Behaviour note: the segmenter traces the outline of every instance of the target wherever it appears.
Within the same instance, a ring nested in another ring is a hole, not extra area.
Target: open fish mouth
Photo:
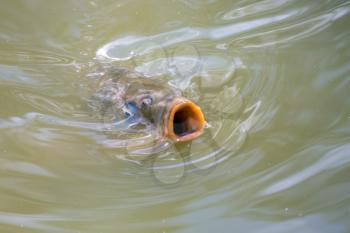
[[[202,134],[206,123],[204,116],[199,106],[194,103],[186,98],[178,98],[173,101],[170,107],[168,112],[165,117],[164,122],[164,132],[165,136],[172,140],[177,141],[188,141],[192,140],[196,138]]]

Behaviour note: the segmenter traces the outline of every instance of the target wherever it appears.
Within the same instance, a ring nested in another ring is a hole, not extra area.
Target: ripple
[[[119,151],[116,157],[119,159],[147,167],[151,171],[157,181],[169,185],[173,185],[172,182],[179,183],[186,174],[198,172],[202,172],[216,166],[234,155],[243,146],[249,130],[256,122],[253,118],[260,105],[259,101],[255,106],[255,110],[247,109],[244,117],[251,115],[246,119],[240,119],[240,114],[244,113],[242,96],[240,94],[239,87],[231,84],[236,69],[243,69],[244,66],[236,58],[235,63],[231,63],[229,67],[225,67],[223,79],[226,86],[218,95],[208,98],[211,94],[215,94],[217,90],[204,81],[200,79],[195,83],[191,82],[191,77],[185,81],[186,85],[182,86],[186,94],[191,96],[198,100],[199,105],[203,105],[203,109],[208,116],[207,119],[210,125],[202,139],[197,140],[192,143],[177,146],[169,142],[161,140],[160,135],[149,133],[153,130],[146,129],[138,132],[132,133],[124,130],[118,126],[119,121],[103,121],[113,127],[109,129],[103,134],[97,134],[93,133],[89,135],[99,144],[109,149],[125,149],[125,151]],[[221,70],[222,62],[214,56],[209,58],[201,58],[203,69],[200,73],[205,73],[208,77],[212,70]],[[172,80],[172,85],[178,87],[183,83],[184,79],[175,75],[177,78]],[[192,89],[189,87],[209,88],[206,94],[201,96],[197,88]],[[101,74],[94,71],[88,75],[94,79],[98,79]],[[223,117],[211,119],[209,112],[216,112]],[[192,48],[186,47],[185,52],[193,53]],[[104,60],[104,66],[108,68],[108,62]],[[139,56],[135,51],[134,56]],[[155,57],[153,61],[158,61]],[[149,62],[145,60],[145,65]],[[139,69],[143,64],[137,67]],[[206,106],[206,103],[212,103]]]
[[[146,37],[144,36],[130,36],[118,39],[105,45],[96,51],[96,57],[99,59],[108,59],[116,61],[124,61],[132,58],[135,50],[141,47],[141,45],[147,42],[151,42],[153,45],[147,48],[147,50],[157,49],[192,40],[207,39],[217,40],[247,32],[260,27],[284,20],[296,14],[296,11],[288,14],[279,15],[272,17],[259,19],[252,21],[244,22],[210,29],[202,28],[183,28],[153,36]]]
[[[17,48],[14,50],[4,49],[0,50],[2,55],[3,55],[0,59],[0,63],[10,65],[15,64],[19,64],[26,65],[24,64],[39,65],[68,65],[74,62],[72,58],[65,55],[60,55],[59,51],[53,51],[41,49]]]
[[[293,2],[293,0],[283,0],[279,1],[269,0],[265,0],[237,8],[234,9],[224,13],[222,16],[222,19],[227,20],[235,20],[244,17],[256,14],[262,14],[266,12],[275,10]]]
[[[301,39],[309,37],[322,31],[329,27],[331,23],[335,22],[338,19],[348,14],[350,9],[348,6],[341,6],[325,14],[312,17],[313,18],[304,19],[300,22],[296,22],[291,25],[285,25],[278,27],[273,30],[269,31],[265,31],[261,33],[253,33],[250,35],[241,37],[235,41],[231,42],[234,44],[242,42],[243,48],[260,48],[268,46],[273,46],[290,45]],[[260,42],[255,42],[258,40]]]
[[[43,44],[54,46],[45,48],[20,39],[32,36],[20,30],[20,25],[25,23],[27,16],[14,7],[2,13],[10,12],[9,16],[21,16],[21,24],[16,23],[16,17],[4,24],[7,33],[0,33],[2,58],[0,58],[1,111],[0,118],[0,198],[1,202],[0,231],[89,232],[146,232],[184,232],[209,231],[268,232],[309,231],[345,232],[348,228],[349,190],[348,171],[350,166],[349,155],[349,65],[349,31],[346,26],[349,15],[349,3],[345,1],[311,2],[292,0],[274,1],[270,0],[230,2],[186,0],[174,4],[173,12],[189,12],[194,14],[175,16],[163,11],[166,5],[159,1],[156,8],[148,3],[125,1],[110,4],[95,0],[84,4],[74,4],[74,13],[62,8],[68,15],[77,15],[71,26],[68,19],[62,24],[52,24],[52,36],[39,29]],[[182,90],[185,96],[195,100],[203,109],[208,125],[201,137],[189,143],[173,143],[162,141],[146,127],[143,131],[130,128],[127,121],[98,116],[87,102],[94,91],[93,84],[109,66],[125,66]],[[85,51],[96,51],[96,58],[80,64],[76,63]],[[70,42],[77,46],[72,52],[63,52]],[[60,41],[65,33],[72,33],[66,41]],[[151,15],[152,20],[140,22]],[[35,1],[34,8],[43,5]],[[13,35],[27,34],[20,38]],[[52,11],[44,12],[51,17]],[[35,24],[37,30],[42,24]]]
[[[8,171],[18,172],[23,173],[29,175],[35,175],[51,177],[55,177],[55,175],[51,172],[35,164],[26,162],[16,161],[1,159],[0,158],[1,163],[0,167]]]
[[[20,68],[12,66],[2,65],[1,63],[0,68],[1,73],[0,84],[2,85],[10,83],[20,84],[29,85],[36,85],[38,84],[38,80],[28,77]]]
[[[349,144],[343,145],[330,151],[326,154],[320,159],[304,169],[304,170],[290,176],[284,179],[274,183],[272,186],[266,188],[261,194],[264,195],[269,195],[273,193],[279,192],[292,187],[319,173],[323,172],[327,170],[335,169],[339,167],[347,167],[347,163],[349,163],[350,159],[348,153],[350,149],[350,145]]]
[[[8,119],[0,119],[0,128],[3,128],[20,127],[35,121],[41,121],[50,124],[64,126],[75,127],[83,129],[91,129],[95,130],[104,131],[106,130],[105,125],[104,123],[95,123],[83,121],[74,121],[66,119],[63,119],[59,117],[47,115],[35,112],[26,113],[24,117],[12,117]]]
[[[43,230],[47,231],[58,232],[70,232],[72,231],[67,231],[62,229],[62,228],[50,226],[51,225],[46,222],[51,221],[61,221],[66,218],[58,216],[47,214],[19,214],[1,213],[0,211],[0,222],[7,224],[12,224],[19,227],[20,228],[26,227],[26,228]]]

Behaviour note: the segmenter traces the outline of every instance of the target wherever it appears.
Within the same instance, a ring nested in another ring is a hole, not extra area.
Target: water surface
[[[65,1],[18,0],[1,2],[0,12],[0,232],[68,232],[182,232],[350,232],[350,200],[350,95],[350,1],[300,1],[296,0],[230,1],[209,0],[153,1],[85,1],[73,0]],[[110,116],[100,116],[88,105],[102,66],[128,66],[146,75],[179,88],[202,107],[210,126],[202,137],[188,144],[154,146],[152,134],[129,134],[120,132]]]

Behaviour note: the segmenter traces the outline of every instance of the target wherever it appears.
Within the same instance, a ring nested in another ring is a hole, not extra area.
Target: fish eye
[[[142,107],[148,107],[152,105],[153,103],[153,98],[149,96],[148,96],[144,98],[143,98],[141,102]]]

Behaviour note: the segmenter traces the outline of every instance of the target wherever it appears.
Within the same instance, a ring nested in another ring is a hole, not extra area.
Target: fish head
[[[151,123],[155,125],[157,129],[161,132],[162,136],[176,142],[190,141],[198,137],[203,133],[206,122],[200,107],[192,101],[182,96],[175,90],[164,87],[160,89],[155,88],[151,89],[140,89],[132,96],[134,97],[127,99],[128,103],[132,103],[139,110],[139,115]]]

